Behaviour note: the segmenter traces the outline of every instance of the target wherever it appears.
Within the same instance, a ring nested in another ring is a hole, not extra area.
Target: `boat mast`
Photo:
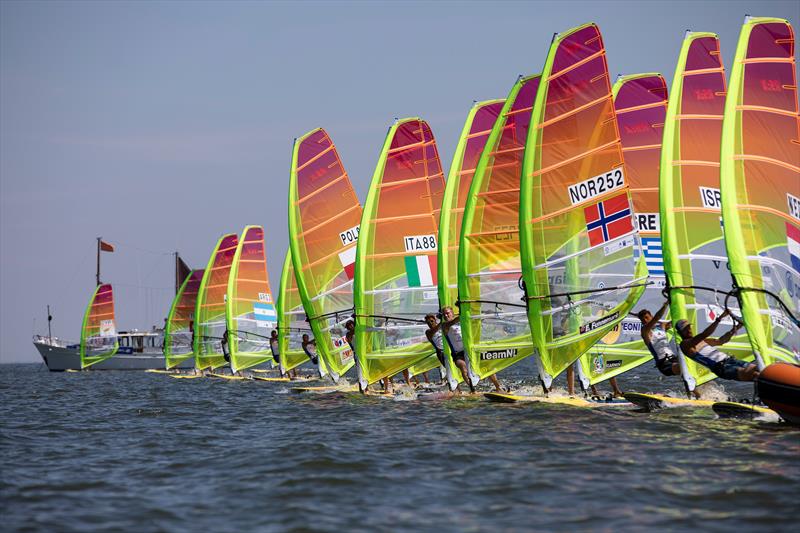
[[[101,284],[100,279],[100,259],[101,245],[101,241],[102,237],[97,237],[97,252],[96,265],[96,285],[98,286]]]
[[[48,332],[48,341],[51,345],[52,343],[51,322],[53,317],[52,316],[50,312],[50,307],[48,303],[47,308]]]

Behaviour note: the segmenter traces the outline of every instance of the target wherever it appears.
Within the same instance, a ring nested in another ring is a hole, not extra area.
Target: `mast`
[[[101,284],[100,279],[100,263],[101,241],[102,237],[97,237],[96,264],[96,285],[98,286]]]
[[[52,339],[51,326],[52,316],[50,312],[50,307],[48,303],[47,308],[48,332],[48,341],[51,345],[52,343]]]
[[[182,283],[182,280],[180,280],[179,254],[178,251],[174,251],[175,261],[175,294],[177,295],[178,292]]]

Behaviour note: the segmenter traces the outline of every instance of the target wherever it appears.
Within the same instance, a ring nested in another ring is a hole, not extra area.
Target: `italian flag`
[[[436,255],[418,255],[414,256],[404,256],[405,265],[409,287],[428,287],[437,285],[437,259]]]

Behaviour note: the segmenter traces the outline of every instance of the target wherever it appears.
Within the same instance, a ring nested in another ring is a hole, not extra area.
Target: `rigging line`
[[[368,315],[354,314],[353,316],[357,318],[371,318],[384,319],[388,321],[391,320],[405,322],[423,324],[427,324],[424,320],[404,318],[404,317],[389,316],[381,315]]]
[[[271,340],[271,337],[266,336],[258,334],[252,332],[236,330],[228,330],[229,334],[231,333],[235,334],[241,338],[247,339],[248,336],[258,337],[258,338]]]
[[[750,291],[763,293],[773,297],[792,322],[800,329],[800,321],[778,295],[766,289],[751,287],[735,287],[733,290],[726,294],[725,302],[725,309],[730,311],[728,307],[728,300],[731,296],[735,296],[738,300],[739,293],[743,291]],[[739,302],[740,310],[742,307],[741,301]],[[732,311],[730,315],[735,316]]]
[[[457,300],[455,303],[457,306],[463,303],[478,303],[493,304],[497,306],[503,305],[504,306],[508,306],[522,308],[526,308],[525,304],[518,304],[514,303],[497,301],[487,300]]]
[[[344,309],[330,312],[314,316],[315,317],[307,317],[306,320],[308,322],[315,320],[331,317],[337,317],[341,314],[349,313],[354,311],[353,307]]]
[[[540,296],[528,296],[528,300],[536,300],[559,297],[565,297],[569,298],[573,295],[584,294],[588,294],[608,292],[624,289],[652,285],[656,283],[653,281],[646,281],[648,282],[634,284],[630,284],[594,289],[588,289],[561,293],[557,293]]]

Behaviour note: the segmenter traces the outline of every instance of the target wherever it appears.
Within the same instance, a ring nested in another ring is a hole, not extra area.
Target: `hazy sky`
[[[387,129],[395,117],[420,116],[429,122],[438,141],[443,167],[447,169],[464,119],[474,100],[504,97],[518,75],[539,72],[553,34],[593,20],[603,32],[611,74],[661,71],[670,81],[685,29],[719,33],[725,64],[729,67],[744,14],[785,17],[800,29],[800,3],[779,1],[671,2],[412,3],[90,2],[16,2],[0,1],[0,362],[40,361],[30,334],[46,331],[45,304],[52,305],[54,334],[77,340],[83,311],[94,285],[95,237],[100,236],[117,245],[117,252],[103,255],[103,280],[114,283],[118,328],[125,329],[162,324],[173,293],[172,251],[178,250],[192,267],[203,267],[218,236],[250,224],[265,225],[272,290],[276,294],[287,243],[288,177],[293,139],[314,127],[325,127],[332,137],[362,202]]]

